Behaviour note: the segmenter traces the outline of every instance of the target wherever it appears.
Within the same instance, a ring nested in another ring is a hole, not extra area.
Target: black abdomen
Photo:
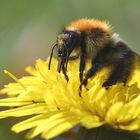
[[[113,42],[108,43],[97,55],[95,58],[92,62],[93,67],[95,64],[98,64],[103,67],[102,68],[107,66],[112,66],[112,70],[108,78],[103,85],[105,87],[107,87],[117,83],[118,82],[122,82],[126,83],[128,79],[132,69],[135,56],[135,53],[130,49],[129,49],[125,43],[120,41],[121,42],[115,43],[111,43]]]

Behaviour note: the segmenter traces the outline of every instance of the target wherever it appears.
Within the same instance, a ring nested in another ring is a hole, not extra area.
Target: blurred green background
[[[45,59],[49,56],[51,47],[52,47],[56,40],[57,35],[66,24],[76,19],[87,17],[88,18],[96,18],[104,20],[108,20],[113,27],[114,27],[115,31],[119,33],[122,38],[128,43],[131,48],[140,53],[139,45],[140,43],[140,6],[140,0],[135,0],[131,1],[127,0],[68,0],[8,0],[0,0],[0,87],[12,80],[8,76],[4,75],[3,70],[6,69],[8,70],[18,77],[21,77],[24,73],[24,68],[29,65],[34,65],[36,59],[39,58]],[[19,135],[14,134],[10,130],[10,126],[17,120],[12,120],[5,121],[0,121],[0,140],[7,140],[11,139],[18,140],[24,140],[23,134]]]

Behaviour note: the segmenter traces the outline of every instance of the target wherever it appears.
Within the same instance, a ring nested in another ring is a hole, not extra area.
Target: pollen
[[[83,31],[87,33],[91,31],[93,29],[97,29],[97,28],[104,32],[111,33],[112,31],[112,27],[105,21],[101,21],[97,19],[87,19],[83,18],[85,19],[80,19],[75,21],[71,23],[67,26],[66,27],[65,29],[69,31],[77,31],[75,30]]]

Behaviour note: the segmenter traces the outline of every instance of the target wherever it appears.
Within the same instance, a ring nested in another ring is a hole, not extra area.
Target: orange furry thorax
[[[102,21],[95,19],[80,19],[78,20],[77,20],[71,23],[67,26],[66,27],[65,29],[69,31],[76,31],[80,30],[78,31],[83,31],[87,33],[88,33],[93,29],[97,29],[97,28],[101,30],[103,32],[111,33],[112,32],[112,28],[111,27],[106,21]]]

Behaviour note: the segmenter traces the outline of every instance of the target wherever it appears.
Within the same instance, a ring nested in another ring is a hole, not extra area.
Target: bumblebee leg
[[[65,78],[67,81],[67,83],[69,79],[67,75],[66,70],[63,64],[62,69],[62,71],[65,77]]]
[[[109,77],[103,84],[102,86],[108,88],[108,87],[113,85],[117,83],[117,80],[118,82],[121,78],[122,74],[125,69],[124,70],[123,64],[120,64],[116,66]]]
[[[98,63],[95,63],[87,72],[84,79],[80,85],[79,90],[80,88],[79,96],[81,96],[82,86],[82,85],[86,86],[89,78],[93,76],[95,73],[101,69],[102,69],[103,65]]]
[[[131,72],[131,67],[133,66],[129,65],[127,64],[129,63],[120,63],[120,64],[116,66],[114,70],[112,72],[108,79],[104,82],[102,86],[104,87],[108,87],[111,86],[115,84],[119,81],[119,82],[123,82],[124,84],[125,85]]]
[[[95,63],[87,72],[85,76],[85,79],[81,82],[83,83],[81,84],[86,86],[87,84],[88,79],[94,75],[95,73],[101,69],[102,69],[103,65],[99,63]]]
[[[80,82],[79,91],[79,96],[81,96],[82,88],[83,74],[85,68],[86,62],[86,56],[87,54],[86,49],[86,45],[85,34],[82,34],[81,45],[80,44],[81,48],[81,53],[80,60],[79,73]]]
[[[80,60],[79,74],[80,81],[82,84],[83,78],[83,72],[85,68],[85,56],[83,55],[81,55]]]
[[[80,60],[79,74],[80,81],[79,92],[79,94],[80,98],[81,96],[82,86],[83,76],[83,72],[85,68],[85,56],[83,55],[81,55]]]

